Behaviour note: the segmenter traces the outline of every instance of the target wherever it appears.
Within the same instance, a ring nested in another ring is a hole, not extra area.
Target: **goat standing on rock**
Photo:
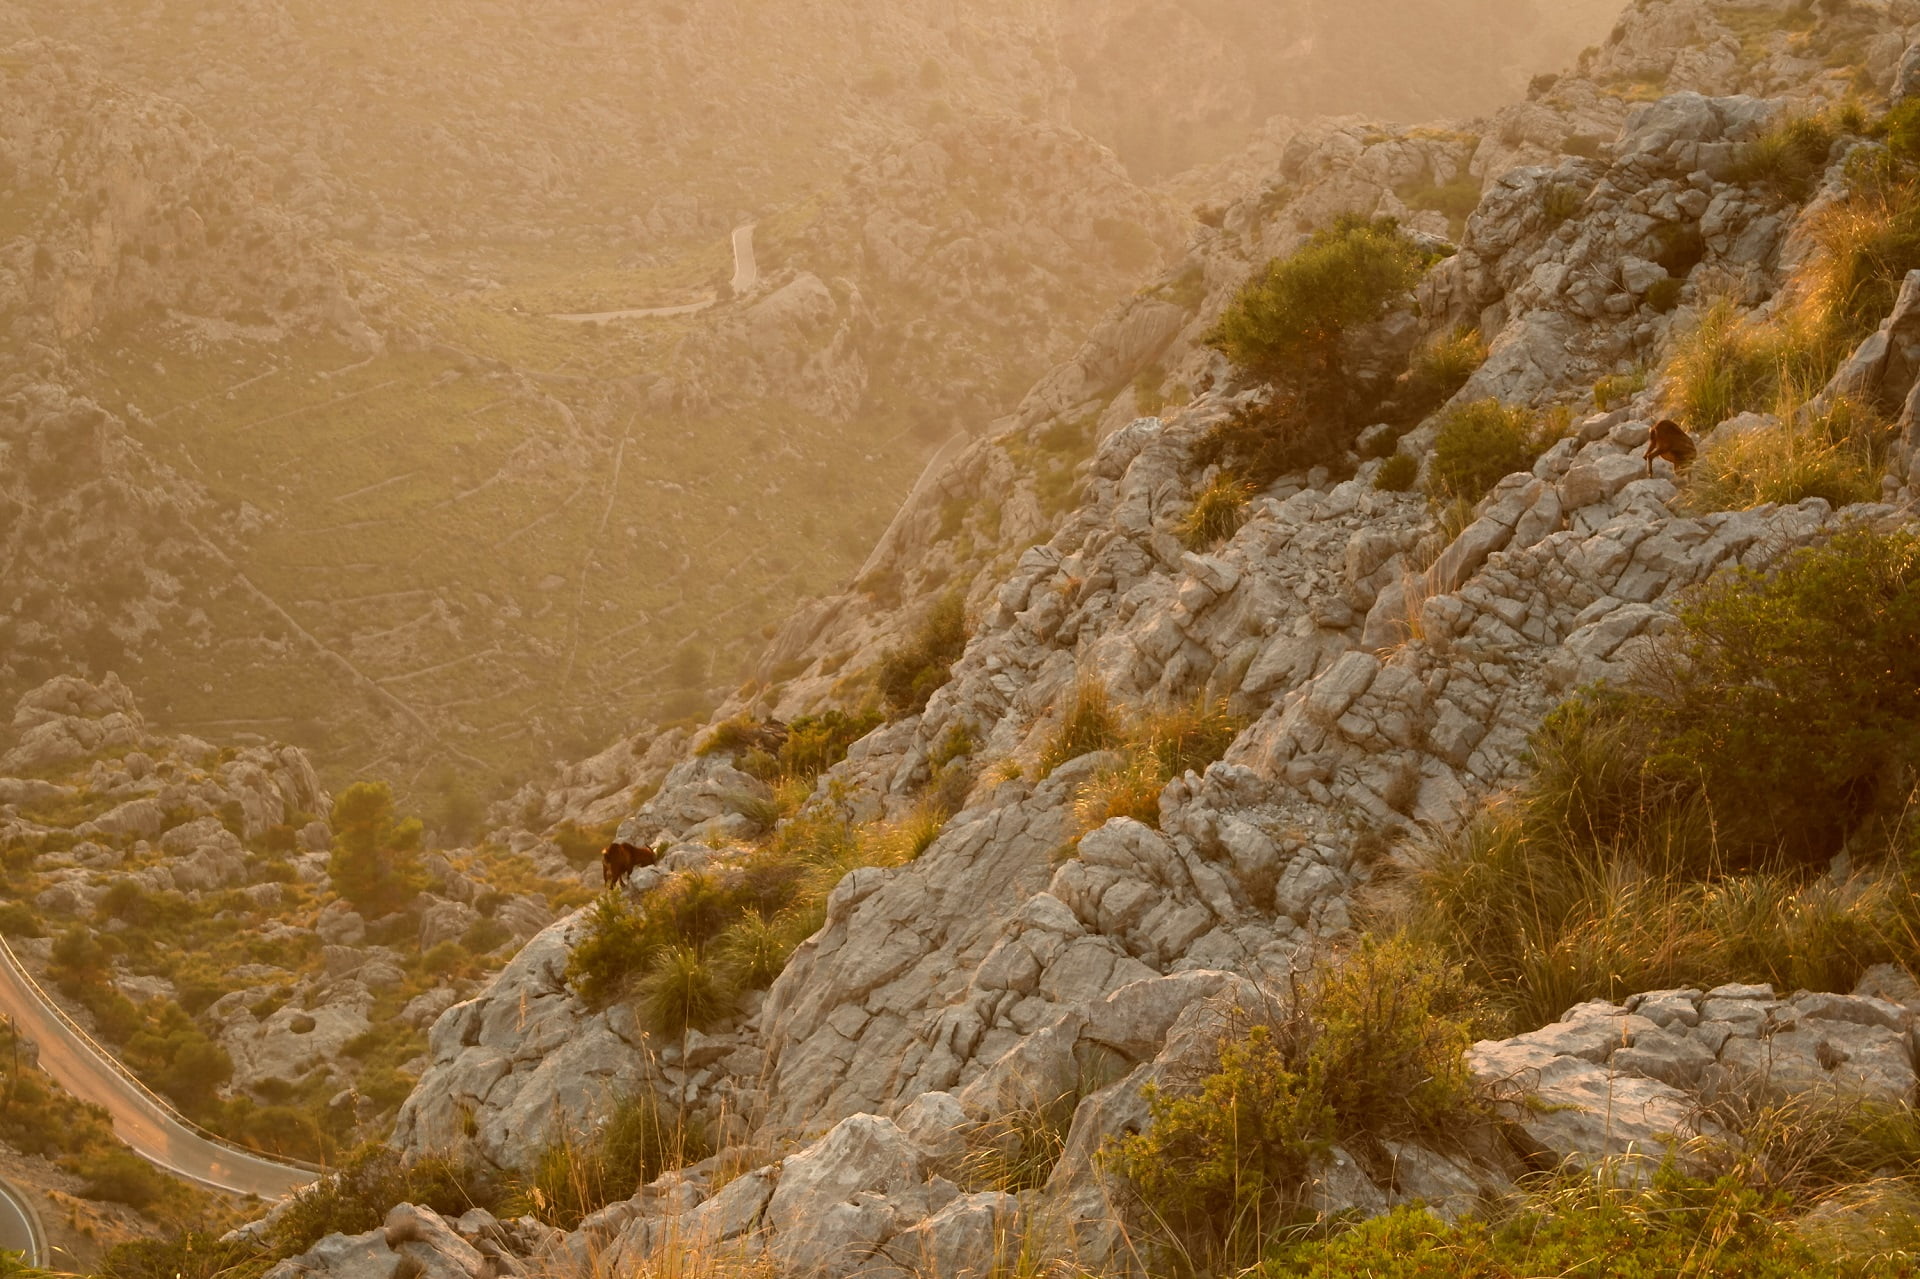
[[[608,845],[601,854],[604,886],[610,888],[623,881],[636,869],[655,865],[658,857],[658,852],[655,848],[616,841]]]
[[[1662,419],[1652,426],[1644,456],[1647,460],[1648,476],[1652,477],[1654,460],[1664,458],[1677,468],[1692,461],[1697,451],[1696,443],[1680,425],[1670,420]]]

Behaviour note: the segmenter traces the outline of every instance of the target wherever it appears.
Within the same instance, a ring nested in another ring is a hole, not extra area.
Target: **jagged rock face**
[[[1778,254],[1794,212],[1727,181],[1740,145],[1758,135],[1780,110],[1778,104],[1746,97],[1708,98],[1681,92],[1634,112],[1607,162],[1571,160],[1554,167],[1523,167],[1502,173],[1469,222],[1460,252],[1430,275],[1420,289],[1423,314],[1442,324],[1474,324],[1499,335],[1487,362],[1462,394],[1472,399],[1495,394],[1530,403],[1592,382],[1596,376],[1654,352],[1667,335],[1671,322],[1645,304],[1649,289],[1670,277],[1691,283],[1678,294],[1684,301],[1736,282],[1754,303],[1771,294],[1778,281]],[[1555,221],[1555,194],[1564,202],[1578,201],[1580,212]]]
[[[8,49],[6,108],[0,112],[0,175],[10,190],[0,257],[0,316],[16,340],[64,342],[158,309],[206,326],[209,337],[239,328],[336,329],[369,343],[375,339],[356,313],[338,273],[265,197],[272,184],[262,168],[215,142],[201,123],[172,102],[119,88],[88,69],[71,48],[31,41]]]

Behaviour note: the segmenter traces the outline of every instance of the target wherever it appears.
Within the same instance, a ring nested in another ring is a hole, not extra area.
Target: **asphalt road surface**
[[[37,1045],[39,1066],[76,1097],[106,1108],[119,1139],[156,1166],[215,1188],[277,1201],[317,1179],[317,1174],[212,1142],[178,1120],[150,1095],[119,1070],[49,1007],[11,951],[0,941],[0,1010],[10,1018],[17,1032]]]
[[[51,1256],[37,1219],[21,1191],[5,1181],[0,1181],[0,1250],[19,1252],[30,1265],[45,1267],[51,1263]]]
[[[575,323],[594,323],[622,319],[665,317],[698,313],[716,305],[720,299],[716,294],[710,293],[701,301],[668,306],[622,309],[589,313],[553,313],[549,318]],[[735,267],[730,286],[733,297],[743,296],[757,284],[759,275],[753,243],[753,234],[757,223],[747,223],[735,229],[731,238]]]

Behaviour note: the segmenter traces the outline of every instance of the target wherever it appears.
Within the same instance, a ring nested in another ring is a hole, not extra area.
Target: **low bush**
[[[1556,229],[1577,215],[1585,205],[1586,196],[1579,188],[1564,184],[1556,184],[1547,188],[1541,199],[1540,210],[1543,223],[1549,231]]]
[[[618,822],[611,822],[583,828],[569,818],[554,828],[551,836],[563,857],[575,866],[586,866],[597,860],[603,850],[614,837]]]
[[[1460,176],[1446,183],[1423,182],[1399,188],[1396,192],[1406,206],[1416,211],[1437,212],[1446,217],[1451,235],[1456,239],[1461,237],[1468,219],[1478,207],[1482,196],[1481,181],[1464,171]]]
[[[1266,400],[1238,407],[1225,419],[1209,427],[1195,447],[1194,460],[1201,466],[1220,464],[1257,493],[1289,473],[1303,473],[1321,465],[1343,472],[1348,465],[1346,456],[1357,434],[1339,413],[1319,411],[1304,398],[1284,389],[1275,389]]]
[[[1074,801],[1075,820],[1082,830],[1092,830],[1116,818],[1127,817],[1157,828],[1159,822],[1159,797],[1168,781],[1156,759],[1149,754],[1130,754],[1119,766],[1103,771],[1081,784]]]
[[[1754,1189],[1732,1179],[1698,1181],[1667,1171],[1645,1190],[1579,1175],[1539,1183],[1510,1210],[1448,1222],[1417,1206],[1404,1206],[1325,1239],[1283,1243],[1252,1275],[1262,1279],[1340,1279],[1361,1275],[1377,1279],[1510,1279],[1516,1276],[1552,1275],[1572,1279],[1606,1279],[1613,1276],[1660,1276],[1664,1279],[1711,1279],[1736,1275],[1756,1279],[1836,1279],[1854,1272],[1827,1264],[1793,1227],[1794,1204],[1784,1195]],[[1905,1268],[1880,1271],[1889,1276],[1913,1272]]]
[[[1101,1159],[1124,1178],[1149,1218],[1167,1231],[1187,1255],[1215,1267],[1238,1268],[1252,1261],[1269,1236],[1294,1221],[1312,1167],[1338,1140],[1362,1160],[1373,1156],[1381,1139],[1414,1136],[1444,1143],[1481,1116],[1462,1056],[1477,1026],[1476,1002],[1460,971],[1430,948],[1396,937],[1367,939],[1351,957],[1316,973],[1262,1024],[1253,1024],[1220,1040],[1215,1068],[1189,1088],[1148,1091],[1150,1122],[1145,1131],[1109,1142]]]
[[[1843,401],[1825,414],[1813,417],[1790,413],[1773,424],[1710,440],[1693,463],[1685,496],[1688,507],[1698,511],[1741,510],[1765,503],[1793,504],[1811,497],[1820,497],[1836,507],[1877,500],[1892,430],[1876,412]]]
[[[1104,740],[1109,744],[1095,748],[1120,751],[1122,761],[1083,782],[1075,800],[1076,819],[1083,830],[1091,830],[1116,817],[1129,817],[1157,828],[1159,820],[1158,797],[1169,781],[1189,771],[1199,772],[1224,755],[1247,721],[1229,713],[1224,702],[1208,702],[1203,698],[1169,711],[1129,717],[1108,710],[1105,728],[1087,732],[1084,741]]]
[[[962,595],[956,592],[943,596],[921,622],[905,647],[886,652],[875,675],[877,688],[890,713],[898,718],[920,713],[933,693],[949,680],[952,666],[964,652],[968,636]]]
[[[687,1027],[702,1028],[727,1015],[741,990],[763,988],[778,975],[792,951],[821,925],[826,897],[847,873],[859,867],[897,865],[915,858],[938,832],[947,814],[916,810],[896,823],[877,822],[856,828],[823,804],[783,820],[764,847],[731,865],[709,871],[677,871],[639,901],[618,889],[600,895],[569,958],[568,981],[581,997],[596,1007],[630,994],[636,996],[651,1028],[674,1035]]]
[[[530,1174],[511,1189],[510,1204],[561,1230],[573,1230],[585,1215],[611,1203],[630,1198],[637,1189],[668,1171],[706,1158],[713,1150],[699,1118],[672,1110],[657,1097],[649,1094],[623,1098],[604,1122],[585,1138],[570,1130],[562,1131],[542,1149]]]
[[[1388,457],[1375,474],[1373,486],[1376,490],[1388,492],[1406,492],[1412,490],[1419,478],[1419,463],[1413,456],[1399,451]]]
[[[1291,257],[1273,261],[1244,286],[1205,340],[1241,369],[1269,381],[1299,373],[1335,377],[1342,341],[1348,332],[1379,317],[1389,303],[1411,287],[1429,264],[1429,258],[1389,220],[1371,221],[1348,215],[1315,235]]]
[[[722,968],[709,961],[701,949],[685,944],[668,946],[654,957],[648,972],[637,984],[638,1004],[646,1025],[656,1033],[680,1037],[690,1030],[704,1030],[733,1012],[738,997]]]
[[[1489,353],[1487,343],[1477,330],[1469,326],[1461,326],[1448,333],[1436,335],[1418,349],[1412,359],[1398,395],[1400,402],[1397,420],[1410,424],[1423,418],[1459,391],[1486,360]]]
[[[1780,335],[1769,328],[1744,321],[1732,303],[1723,299],[1707,308],[1693,328],[1676,340],[1668,367],[1670,387],[1666,405],[1684,425],[1702,432],[1742,412],[1772,408],[1781,388],[1783,353]]]
[[[1805,200],[1825,171],[1832,146],[1838,135],[1834,125],[1820,116],[1801,116],[1787,118],[1738,150],[1729,177],[1739,184],[1759,187],[1779,197],[1797,203]]]
[[[1195,499],[1193,505],[1178,527],[1178,535],[1184,545],[1193,550],[1208,550],[1230,538],[1244,521],[1248,502],[1254,491],[1251,485],[1230,472],[1221,472]]]
[[[33,909],[22,902],[15,901],[0,904],[0,935],[10,939],[45,937],[45,931]]]
[[[1442,500],[1476,502],[1507,474],[1529,469],[1541,450],[1538,432],[1527,410],[1486,400],[1452,408],[1440,422],[1428,471],[1428,487],[1433,496]]]
[[[883,722],[878,712],[864,711],[849,714],[834,707],[818,714],[798,717],[788,727],[788,734],[775,757],[771,775],[762,775],[762,780],[772,781],[782,779],[810,782],[821,773],[844,759],[849,747]]]
[[[87,1198],[121,1203],[137,1210],[146,1210],[166,1193],[168,1179],[145,1160],[127,1150],[108,1150],[82,1163],[80,1174],[83,1180],[82,1195]]]
[[[971,1191],[995,1191],[1014,1195],[1043,1188],[1064,1151],[1065,1144],[1082,1092],[1070,1090],[1048,1100],[1033,1099],[996,1116],[966,1134],[968,1151],[959,1179]]]
[[[1043,749],[1040,760],[1041,776],[1048,775],[1061,764],[1094,751],[1115,749],[1123,743],[1122,724],[1103,685],[1091,680],[1084,680],[1076,684],[1072,694],[1073,700],[1057,730]]]
[[[441,1157],[409,1160],[383,1146],[371,1146],[285,1202],[276,1214],[268,1232],[268,1258],[279,1259],[303,1253],[327,1234],[360,1234],[380,1227],[394,1204],[411,1203],[426,1207],[452,1220],[475,1206],[492,1211],[503,1207],[504,1187],[496,1174],[480,1163]]]
[[[246,1273],[245,1265],[257,1262],[259,1250],[252,1244],[237,1238],[227,1239],[219,1232],[190,1231],[160,1239],[137,1239],[119,1243],[108,1249],[97,1267],[98,1279],[221,1279]]]
[[[1604,413],[1625,405],[1636,395],[1647,388],[1648,374],[1645,368],[1636,368],[1630,372],[1604,375],[1595,382],[1592,393],[1596,407]]]
[[[1685,283],[1681,278],[1668,277],[1656,281],[1646,289],[1644,296],[1645,304],[1656,313],[1668,314],[1677,308]]]
[[[568,981],[587,1003],[601,1006],[621,993],[632,976],[645,970],[657,944],[649,933],[645,919],[623,891],[607,892],[597,899],[582,938],[573,946],[568,965]]]

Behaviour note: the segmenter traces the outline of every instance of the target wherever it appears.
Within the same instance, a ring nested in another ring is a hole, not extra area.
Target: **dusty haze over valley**
[[[638,725],[697,715],[747,677],[764,628],[857,568],[926,459],[954,434],[984,434],[1048,364],[1069,356],[1098,315],[1177,250],[1209,185],[1194,171],[1232,160],[1274,113],[1464,114],[1519,95],[1534,67],[1557,65],[1605,32],[1607,7],[1468,0],[1378,6],[1102,4],[66,3],[0,5],[7,78],[5,223],[13,449],[30,464],[9,468],[3,699],[58,671],[122,674],[160,723],[219,739],[251,733],[308,746],[329,777],[390,776],[410,790],[455,784],[487,796]],[[735,298],[730,231],[750,223],[760,279]],[[688,314],[579,324],[547,317],[695,304],[720,303]],[[1419,30],[1447,31],[1457,48],[1441,57]],[[1405,29],[1398,48],[1372,43],[1380,26]]]

